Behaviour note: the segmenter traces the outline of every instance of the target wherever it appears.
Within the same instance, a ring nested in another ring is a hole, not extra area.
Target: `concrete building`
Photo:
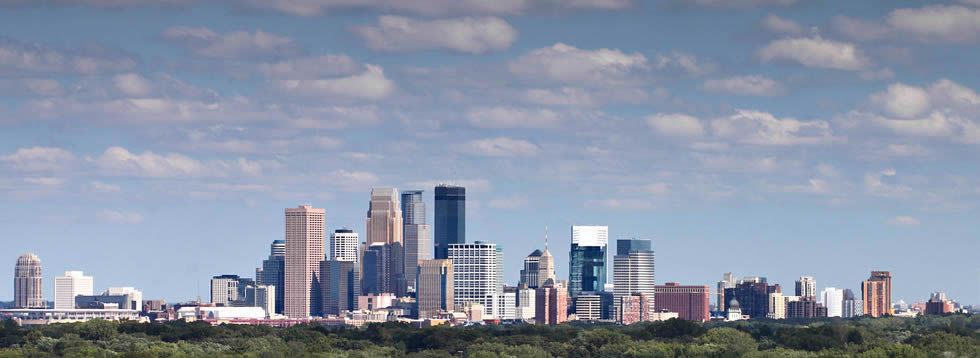
[[[63,310],[34,308],[35,309],[12,309],[0,310],[0,317],[16,319],[24,326],[30,326],[47,325],[61,323],[85,322],[94,319],[101,319],[109,321],[114,321],[125,320],[137,322],[145,322],[145,320],[139,316],[139,310],[119,309],[67,309]]]
[[[787,303],[787,309],[786,318],[808,318],[827,317],[827,311],[825,307],[814,298],[808,297],[800,297],[800,299],[795,301],[791,301]]]
[[[249,289],[253,290],[249,296],[254,297],[254,306],[262,308],[266,313],[266,317],[276,316],[275,310],[276,296],[275,298],[276,288],[273,286],[257,285]]]
[[[872,271],[869,280],[862,282],[862,291],[863,313],[872,317],[879,317],[892,314],[891,285],[892,278],[890,271]]]
[[[439,260],[422,260],[419,265],[417,277],[417,292],[418,318],[422,319],[438,317],[441,311],[450,312],[454,311],[454,280],[453,261],[446,259]]]
[[[574,298],[575,313],[578,320],[589,321],[612,321],[616,319],[615,306],[613,303],[614,297],[612,292],[599,291],[601,292],[582,292]]]
[[[118,309],[140,311],[143,307],[142,292],[132,287],[111,287],[99,295],[79,295],[75,296],[75,306],[81,309],[93,309],[114,308]]]
[[[677,313],[680,319],[704,322],[710,320],[709,303],[710,287],[701,285],[681,285],[675,282],[669,282],[664,285],[655,286],[654,310],[660,312],[665,311]]]
[[[211,298],[210,302],[217,305],[221,305],[230,306],[235,301],[239,301],[239,285],[240,277],[237,275],[221,275],[212,277],[211,282]]]
[[[502,314],[499,304],[503,291],[503,252],[501,247],[494,243],[479,241],[474,243],[452,244],[448,245],[448,255],[453,264],[453,290],[454,306],[457,311],[469,303],[477,303],[484,306],[484,319],[500,318]]]
[[[554,263],[554,258],[546,247],[544,252],[539,250],[535,250],[524,259],[524,267],[520,273],[520,284],[526,284],[528,288],[534,289],[543,285],[548,279],[555,280]]]
[[[320,263],[325,257],[324,243],[325,237],[325,229],[324,225],[325,209],[315,209],[308,205],[285,209],[285,236],[286,246],[285,269],[284,314],[291,318],[307,318],[313,316],[321,306],[319,282],[320,278]]]
[[[744,319],[744,316],[741,310],[741,306],[736,298],[732,298],[728,303],[725,311],[726,315],[725,321],[735,321]]]
[[[820,294],[820,301],[827,311],[827,317],[843,317],[843,290],[832,287],[826,287]]]
[[[361,294],[359,271],[359,266],[356,262],[347,260],[332,259],[321,262],[321,274],[324,280],[319,284],[322,290],[323,312],[323,316],[341,316],[344,312],[356,310],[358,303],[358,298]]]
[[[515,318],[524,321],[533,321],[535,318],[536,309],[535,294],[535,290],[523,285],[517,287],[515,307]]]
[[[851,318],[863,315],[863,308],[862,301],[855,296],[853,291],[849,289],[845,289],[843,293],[842,312],[842,318]]]
[[[358,262],[358,257],[359,235],[352,230],[344,228],[346,229],[336,229],[330,236],[330,254],[329,258],[333,260],[343,261]]]
[[[536,324],[556,325],[566,321],[568,316],[567,307],[568,290],[559,283],[548,281],[543,286],[536,289],[535,309],[536,313]]]
[[[80,295],[93,295],[93,278],[90,276],[85,276],[82,271],[66,271],[64,276],[55,277],[55,285],[54,290],[55,296],[54,305],[54,309],[60,310],[75,309],[75,296]]]
[[[785,296],[780,292],[774,292],[769,294],[769,303],[768,312],[766,317],[770,319],[786,319],[786,305],[787,301]]]
[[[384,293],[377,295],[363,295],[358,297],[358,310],[367,311],[372,311],[390,307],[392,306],[396,299],[396,295],[389,293]]]
[[[16,262],[14,276],[14,302],[13,307],[25,309],[44,308],[45,304],[42,294],[42,272],[40,259],[35,255],[30,252],[19,257]]]
[[[393,293],[397,296],[405,296],[407,292],[407,281],[405,275],[404,257],[403,226],[400,200],[398,190],[394,188],[374,188],[371,192],[371,196],[367,213],[366,226],[366,245],[384,244],[390,246],[390,250],[385,258],[388,271],[381,277],[382,281],[383,292]]]
[[[614,304],[619,304],[621,297],[629,296],[635,294],[643,294],[646,299],[650,310],[650,315],[654,312],[656,304],[655,275],[655,255],[650,240],[643,240],[632,239],[628,240],[617,240],[617,253],[614,258],[614,271],[613,275],[614,287]],[[617,307],[615,311],[620,311]]]
[[[608,241],[608,226],[571,226],[571,245],[569,253],[569,295],[573,297],[583,291],[602,291],[606,282],[606,256]]]
[[[263,260],[261,272],[257,273],[256,278],[257,284],[262,285],[270,286],[275,288],[275,293],[274,312],[270,313],[283,314],[285,294],[285,266],[286,244],[285,240],[274,240],[270,246],[270,256],[265,260]]]
[[[504,320],[513,320],[517,318],[516,311],[517,287],[509,286],[504,286],[502,295],[500,297],[500,301],[498,305],[500,308],[500,314],[499,319]]]
[[[434,190],[435,205],[434,210],[435,219],[434,224],[435,238],[434,247],[435,259],[448,259],[449,245],[466,243],[465,234],[465,202],[466,196],[465,187],[448,184],[438,184]]]
[[[426,223],[426,208],[423,198],[423,190],[411,190],[401,193],[401,209],[403,217],[403,237],[405,254],[404,265],[404,273],[409,291],[416,291],[416,282],[418,267],[421,262],[432,258],[431,226]]]
[[[724,274],[722,280],[717,283],[717,291],[716,310],[723,311],[726,305],[727,300],[724,293],[725,289],[734,288],[736,284],[736,280],[734,274],[730,272]]]
[[[751,318],[757,318],[766,317],[769,312],[769,295],[776,292],[781,292],[781,285],[768,285],[765,277],[759,277],[747,276],[742,279],[734,288],[726,289],[725,292],[726,299],[731,299],[740,303],[740,313]],[[724,308],[728,311],[728,307]]]
[[[953,302],[948,300],[944,292],[934,292],[925,304],[924,314],[937,315],[949,314],[954,312],[955,307]]]
[[[813,298],[817,298],[817,287],[815,279],[811,276],[801,276],[795,283],[795,295],[806,298],[806,297]]]
[[[649,301],[645,294],[641,293],[635,293],[614,298],[617,302],[615,309],[617,313],[617,322],[624,325],[629,325],[635,323],[647,321],[651,321],[651,313],[653,310],[650,306]]]

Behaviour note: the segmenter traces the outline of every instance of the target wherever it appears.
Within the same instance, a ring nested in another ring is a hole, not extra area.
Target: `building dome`
[[[729,309],[740,309],[740,307],[739,302],[735,299],[733,298],[729,303]]]
[[[18,258],[17,263],[19,265],[23,265],[40,264],[40,260],[35,254],[31,253],[28,253],[23,255]]]

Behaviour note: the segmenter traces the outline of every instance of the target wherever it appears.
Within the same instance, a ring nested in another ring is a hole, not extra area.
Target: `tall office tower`
[[[373,296],[385,293],[393,293],[394,289],[393,285],[391,265],[392,246],[381,242],[378,242],[365,247],[362,251],[363,256],[360,263],[361,289],[362,295],[369,295]]]
[[[730,272],[724,274],[722,280],[717,283],[717,292],[716,311],[723,312],[726,305],[725,294],[724,296],[725,289],[734,288],[736,283],[735,276]]]
[[[80,295],[93,295],[93,277],[84,275],[82,271],[66,271],[64,276],[55,277],[55,286],[54,290],[55,294],[54,309],[75,309],[75,296]]]
[[[542,287],[547,280],[556,280],[554,258],[548,249],[546,242],[545,250],[542,253],[539,260],[538,265],[537,283],[536,287]]]
[[[664,285],[655,286],[655,311],[661,311],[665,310],[678,313],[678,318],[688,320],[704,322],[710,320],[709,303],[710,287],[698,285],[680,285],[675,282],[669,282]]]
[[[535,309],[536,313],[536,324],[557,325],[567,320],[567,298],[568,290],[560,283],[556,283],[553,281],[547,281],[543,286],[536,289]]]
[[[530,321],[535,319],[536,304],[535,300],[536,298],[535,289],[532,289],[523,284],[520,284],[517,289],[515,315],[517,320]]]
[[[843,290],[832,287],[827,287],[820,293],[820,301],[827,310],[827,317],[843,317]]]
[[[639,322],[649,321],[653,310],[650,306],[649,301],[644,293],[635,293],[630,295],[620,297],[615,301],[617,322],[624,325],[628,325]]]
[[[465,187],[447,184],[440,184],[435,187],[435,205],[434,209],[435,217],[435,241],[434,245],[435,255],[434,259],[447,259],[449,245],[465,243]]]
[[[863,314],[863,308],[862,304],[860,300],[856,298],[853,291],[849,289],[843,289],[842,312],[842,318],[851,318],[859,316]]]
[[[745,277],[733,288],[725,289],[725,297],[730,300],[723,309],[727,312],[731,299],[735,299],[740,305],[741,314],[747,315],[751,318],[757,318],[766,317],[769,311],[769,294],[782,291],[780,285],[768,285],[765,277]]]
[[[283,314],[285,294],[285,264],[286,244],[285,240],[274,240],[270,246],[270,254],[268,258],[263,261],[261,272],[257,273],[257,284],[274,287],[274,311],[268,313]]]
[[[872,271],[869,280],[862,282],[862,292],[863,314],[875,317],[879,317],[892,314],[891,295],[891,281],[892,279],[890,271]]]
[[[45,304],[42,295],[42,278],[41,261],[36,255],[29,253],[18,257],[15,267],[14,280],[14,308],[44,308]]]
[[[329,258],[341,261],[358,262],[358,255],[359,235],[352,230],[344,228],[346,229],[337,229],[330,236],[330,254]]]
[[[434,260],[420,260],[417,276],[417,292],[418,318],[423,319],[436,317],[440,311],[450,312],[454,310],[454,288],[453,284],[454,278],[453,264],[451,260],[445,259]]]
[[[324,248],[325,230],[324,225],[325,209],[316,209],[307,205],[285,209],[285,233],[286,249],[284,277],[285,288],[284,295],[284,314],[291,318],[305,318],[310,317],[319,310],[320,294],[319,284],[320,278],[320,262],[324,260],[325,254]]]
[[[540,261],[542,253],[541,251],[536,249],[524,259],[524,267],[520,272],[520,277],[519,284],[523,284],[530,288],[535,288],[539,287],[539,273]]]
[[[650,316],[655,310],[655,273],[654,269],[655,259],[650,240],[643,240],[632,239],[628,240],[617,240],[617,253],[614,257],[614,304],[617,305],[616,312],[621,311],[618,307],[622,297],[638,294],[643,294],[648,301],[647,305],[650,310]]]
[[[321,273],[323,280],[320,285],[322,289],[323,312],[324,316],[339,316],[348,311],[352,311],[357,309],[358,297],[361,293],[358,267],[358,263],[348,260],[333,259],[321,262]]]
[[[426,210],[422,190],[410,190],[402,193],[401,202],[403,219],[404,259],[404,275],[409,287],[417,290],[416,281],[418,267],[421,262],[432,258],[431,228],[426,222]]]
[[[606,280],[606,249],[608,242],[608,226],[571,226],[571,244],[569,264],[569,295],[573,297],[583,291],[603,291]]]
[[[218,276],[214,276],[211,280],[211,303],[218,304],[229,305],[233,302],[239,300],[239,287],[240,277],[237,275],[220,275]]]
[[[795,296],[805,297],[816,298],[817,294],[817,288],[815,279],[811,276],[801,276],[795,283]]]
[[[773,319],[786,319],[786,305],[787,301],[785,296],[783,296],[781,292],[774,292],[769,294],[769,303],[768,312],[766,318]]]
[[[366,222],[366,243],[370,245],[381,243],[391,246],[390,255],[386,256],[388,271],[384,280],[386,285],[390,284],[391,289],[385,288],[385,293],[394,293],[397,297],[405,296],[407,292],[407,283],[404,270],[404,257],[403,226],[400,200],[397,189],[391,188],[374,188],[371,192],[371,197]]]
[[[453,264],[453,290],[454,306],[456,311],[462,311],[467,304],[476,303],[484,307],[483,318],[500,318],[502,311],[499,306],[500,298],[503,293],[503,249],[496,244],[488,242],[478,241],[473,243],[453,244],[448,245],[448,255]]]
[[[609,320],[614,320],[616,316],[613,302],[614,296],[612,292],[599,291],[601,292],[582,292],[574,298],[575,313],[578,320],[588,321]]]

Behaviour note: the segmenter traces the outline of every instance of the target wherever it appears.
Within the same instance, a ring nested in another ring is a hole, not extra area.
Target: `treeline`
[[[361,328],[329,327],[313,324],[284,328],[235,325],[213,326],[204,322],[141,323],[94,320],[88,322],[25,328],[17,326],[13,321],[4,321],[0,330],[0,357],[84,356],[89,357],[212,357],[216,356],[279,357],[313,356],[324,357],[691,357],[825,357],[849,356],[870,357],[980,357],[980,315],[951,315],[910,318],[890,318],[827,319],[804,321],[752,321],[695,323],[676,319],[623,326],[574,322],[554,327],[534,325],[414,328],[400,323],[372,324]]]

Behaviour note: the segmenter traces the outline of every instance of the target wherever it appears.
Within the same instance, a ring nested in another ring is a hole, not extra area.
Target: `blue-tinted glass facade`
[[[569,295],[573,297],[584,291],[603,291],[606,280],[606,246],[580,246],[574,243],[571,245],[569,265]]]
[[[426,218],[425,208],[422,190],[409,190],[401,192],[401,208],[403,219],[403,225],[420,225],[425,224]]]
[[[465,187],[457,186],[440,185],[435,187],[435,205],[434,209],[435,217],[435,238],[434,242],[435,254],[435,259],[448,259],[448,248],[450,244],[458,244],[465,243]]]

